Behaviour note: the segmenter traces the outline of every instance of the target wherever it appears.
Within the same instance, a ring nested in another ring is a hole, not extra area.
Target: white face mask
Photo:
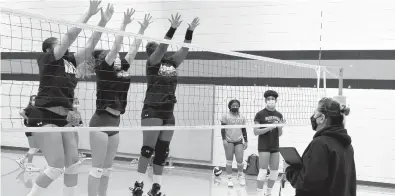
[[[275,100],[268,100],[266,103],[268,107],[273,108],[274,108],[276,103]]]

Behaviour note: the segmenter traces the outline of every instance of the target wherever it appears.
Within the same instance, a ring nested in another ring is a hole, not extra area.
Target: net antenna
[[[257,112],[264,108],[265,100],[263,95],[266,90],[275,90],[279,93],[278,110],[282,112],[288,122],[283,126],[306,126],[309,122],[309,116],[315,107],[319,97],[325,96],[326,81],[327,73],[331,74],[327,67],[265,57],[230,51],[202,47],[198,45],[151,37],[133,33],[120,31],[33,14],[22,11],[6,8],[2,8],[1,36],[3,65],[2,70],[2,84],[4,90],[0,93],[6,105],[2,105],[3,114],[1,119],[3,132],[51,132],[54,128],[27,128],[23,126],[22,119],[18,113],[22,109],[27,106],[27,98],[38,90],[38,74],[36,59],[40,54],[42,41],[50,36],[59,37],[71,26],[83,29],[78,38],[71,47],[71,51],[81,49],[92,32],[97,31],[104,32],[98,45],[104,49],[111,46],[116,35],[122,35],[128,40],[123,42],[123,52],[129,47],[132,39],[143,39],[143,45],[150,41],[169,44],[169,53],[176,51],[181,47],[188,47],[190,55],[177,69],[179,73],[179,82],[176,94],[178,100],[175,111],[177,126],[173,127],[140,127],[140,119],[142,104],[146,89],[145,64],[147,58],[145,54],[137,55],[135,62],[129,67],[129,72],[133,77],[132,85],[129,90],[126,113],[122,115],[121,126],[117,127],[117,131],[194,130],[209,130],[225,128],[251,128],[264,126],[254,124],[254,117]],[[76,91],[81,104],[80,110],[85,125],[87,124],[95,111],[95,79],[88,80],[79,82]],[[228,101],[235,98],[241,101],[241,111],[247,120],[247,125],[220,125],[221,116],[228,111],[227,105]],[[63,127],[56,130],[63,131],[104,131],[115,129],[110,127],[79,128]],[[34,90],[25,91],[27,81],[32,85]],[[321,73],[323,73],[323,84],[324,88],[320,88]],[[15,79],[19,75],[24,79]],[[207,52],[212,56],[207,58]],[[139,50],[143,52],[144,46]],[[275,125],[263,125],[269,127]]]

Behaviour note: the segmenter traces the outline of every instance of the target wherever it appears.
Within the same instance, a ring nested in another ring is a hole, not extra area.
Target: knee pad
[[[44,172],[50,179],[55,180],[61,176],[63,174],[64,170],[63,168],[56,168],[49,166],[44,170]]]
[[[155,156],[153,162],[154,164],[164,166],[165,164],[165,162],[169,155],[169,147],[170,143],[171,142],[167,141],[158,140],[158,141],[155,148]]]
[[[279,171],[277,170],[270,170],[270,173],[268,179],[274,181],[276,181],[278,177]]]
[[[97,178],[101,178],[101,177],[103,174],[103,169],[101,168],[94,168],[96,167],[92,168],[91,169],[89,174],[94,177]]]
[[[79,161],[75,163],[66,168],[65,169],[64,173],[67,174],[77,174],[79,173],[79,169],[81,162]]]
[[[226,161],[226,165],[228,165],[232,166],[233,162],[234,161],[228,160]]]
[[[151,158],[152,154],[153,156],[154,149],[151,147],[147,146],[143,146],[141,149],[141,156],[148,158]]]
[[[112,170],[112,168],[104,168],[102,174],[102,176],[110,177]]]
[[[258,181],[264,181],[266,177],[266,169],[259,169],[259,172],[257,178]]]

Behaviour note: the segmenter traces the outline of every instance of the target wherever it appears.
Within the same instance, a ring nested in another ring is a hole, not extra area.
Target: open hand
[[[194,18],[192,22],[187,25],[189,25],[188,29],[192,31],[194,31],[194,30],[200,23],[199,24],[200,19],[197,17],[195,18]]]
[[[124,14],[124,20],[123,22],[125,25],[130,23],[134,20],[131,18],[132,16],[135,12],[135,11],[132,7],[131,9],[127,9],[126,13],[125,11]]]
[[[171,15],[171,19],[167,19],[170,21],[172,29],[173,28],[178,28],[182,22],[181,20],[180,22],[181,15],[179,15],[178,12],[174,18],[173,14]]]
[[[150,14],[145,14],[144,21],[142,22],[139,21],[138,23],[140,24],[141,28],[141,30],[145,31],[144,30],[154,21],[151,21],[152,17]]]
[[[99,6],[101,2],[101,0],[91,0],[90,3],[90,5],[88,11],[88,15],[91,16],[95,15],[99,10],[101,10],[101,8],[99,8]]]
[[[106,10],[104,12],[103,9],[99,9],[101,10],[101,21],[105,22],[107,23],[112,17],[114,13],[114,9],[113,5],[109,3],[107,6]]]

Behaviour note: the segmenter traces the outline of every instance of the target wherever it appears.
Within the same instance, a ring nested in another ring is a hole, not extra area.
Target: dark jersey
[[[175,66],[168,65],[162,62],[158,64],[154,65],[149,64],[151,63],[147,59],[146,66],[147,88],[144,103],[145,104],[153,106],[157,106],[165,104],[173,104],[177,102],[175,94],[176,89],[177,85],[177,81],[178,75]]]
[[[55,107],[59,106],[70,109],[72,108],[74,96],[74,91],[76,87],[78,81],[76,77],[76,61],[74,55],[64,56],[57,61],[52,53],[45,53],[39,62],[43,67],[43,69],[40,75],[40,81],[38,93],[35,99],[35,106],[48,108],[49,107]]]
[[[279,145],[279,133],[278,128],[273,129],[273,130],[261,135],[259,135],[258,142],[258,151],[261,152],[265,152],[278,151]],[[254,121],[259,123],[262,124],[272,124],[275,122],[281,122],[283,121],[283,117],[281,113],[277,111],[271,111],[265,108],[256,114]],[[264,128],[266,127],[261,127]]]
[[[121,114],[124,114],[127,103],[127,96],[130,85],[131,79],[130,77],[118,77],[117,74],[120,71],[114,70],[114,65],[108,65],[104,59],[103,62],[98,66],[97,66],[95,70],[97,79],[97,92],[96,97],[97,95],[96,106],[97,110],[104,110],[108,107],[116,110],[121,112]],[[130,66],[128,62],[123,58],[121,62],[122,70],[127,71]]]

